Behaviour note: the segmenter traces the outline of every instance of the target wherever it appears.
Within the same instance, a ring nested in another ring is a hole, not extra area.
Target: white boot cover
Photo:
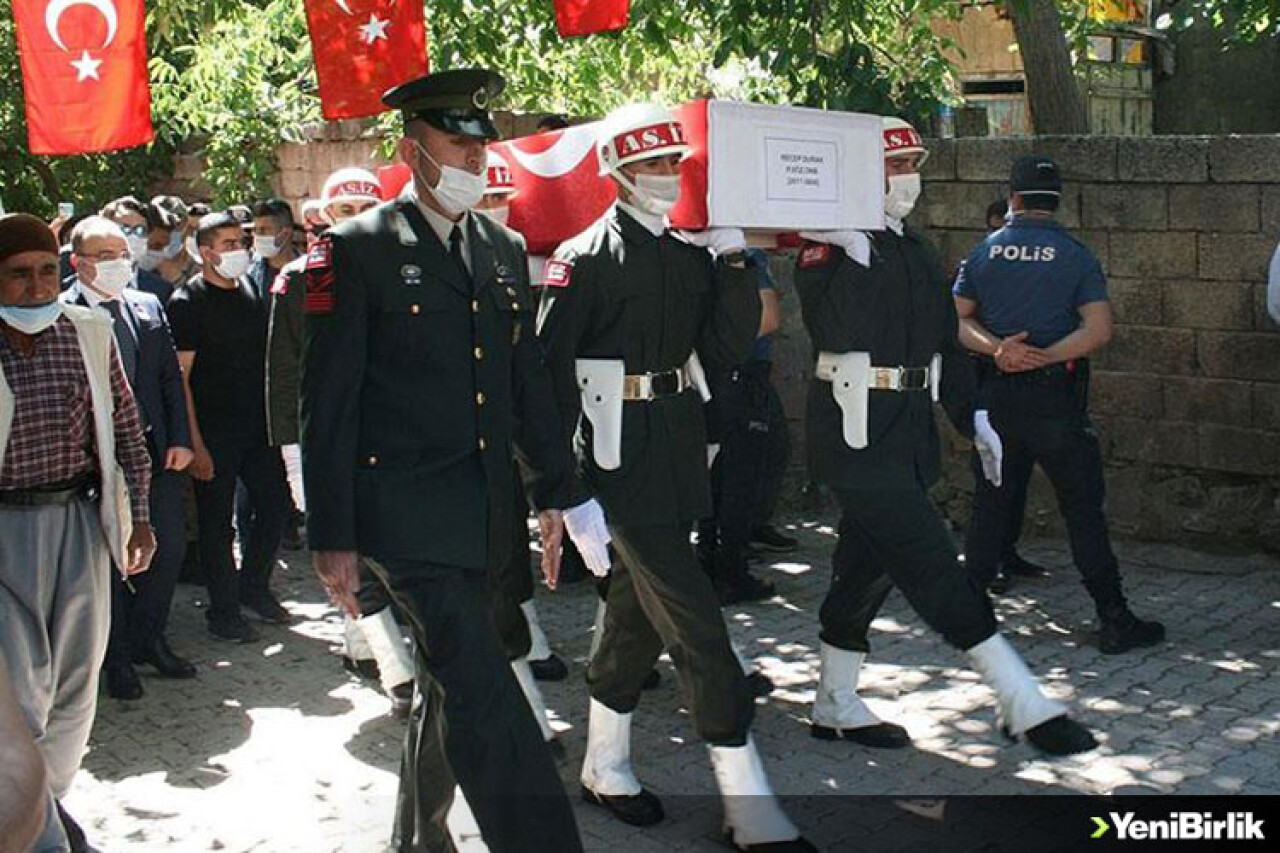
[[[538,724],[545,742],[555,739],[555,733],[549,723],[545,702],[530,668],[528,658],[519,658],[511,661],[510,665],[522,691]]]
[[[547,638],[540,625],[534,600],[530,598],[520,604],[520,608],[524,614],[528,627],[531,643],[527,658],[531,661],[539,661],[547,659],[552,653]]]
[[[820,680],[811,715],[812,722],[820,726],[837,729],[853,729],[878,725],[881,721],[856,693],[861,668],[866,657],[864,653],[840,649],[825,643],[820,644]]]
[[[1000,720],[1013,735],[1019,735],[1049,720],[1067,713],[1065,706],[1043,695],[1037,681],[1020,656],[1001,634],[997,633],[965,652],[970,663],[997,695]]]
[[[588,742],[580,778],[583,785],[593,793],[612,796],[634,796],[640,794],[642,787],[633,772],[630,760],[630,746],[631,714],[619,714],[592,698],[590,702],[588,730]]]
[[[414,673],[412,657],[389,606],[369,616],[363,616],[357,622],[357,626],[362,632],[379,666],[380,681],[385,691],[389,693],[391,689],[413,679]]]
[[[739,847],[794,840],[800,838],[800,832],[781,809],[766,778],[759,754],[752,739],[748,738],[747,744],[740,747],[709,746],[716,780],[724,803],[726,829],[732,834],[733,842]]]

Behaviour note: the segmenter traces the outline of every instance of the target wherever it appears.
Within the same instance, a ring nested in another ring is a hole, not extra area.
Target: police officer
[[[516,235],[469,211],[484,193],[485,142],[498,136],[486,106],[505,86],[502,77],[488,70],[457,70],[430,75],[388,90],[383,103],[402,112],[405,132],[397,151],[414,175],[400,197],[334,227],[310,250],[305,277],[306,338],[301,385],[301,431],[310,546],[321,581],[348,614],[357,615],[358,555],[363,555],[409,620],[414,640],[422,707],[407,737],[394,842],[398,851],[453,850],[445,822],[457,779],[490,850],[582,850],[571,809],[548,750],[509,667],[485,601],[486,572],[504,561],[513,499],[513,446],[526,466],[544,540],[544,570],[553,577],[563,525],[556,502],[567,466],[548,377],[537,349],[523,246]]]
[[[540,329],[566,425],[577,425],[577,465],[565,525],[591,571],[602,576],[610,567],[609,543],[616,549],[602,639],[587,671],[591,697],[587,748],[581,775],[583,797],[629,823],[646,826],[663,819],[661,801],[640,786],[630,764],[630,723],[644,682],[664,647],[677,665],[699,735],[708,743],[725,806],[727,831],[740,849],[812,850],[773,799],[749,730],[754,708],[744,674],[732,649],[714,590],[688,542],[692,524],[710,511],[702,363],[717,371],[746,359],[758,328],[760,307],[755,281],[743,260],[744,236],[735,230],[705,232],[693,246],[667,230],[666,218],[680,192],[679,162],[689,150],[681,124],[662,106],[634,105],[614,111],[603,121],[598,146],[601,169],[618,187],[618,203],[586,231],[563,244],[546,266]]]
[[[812,473],[830,486],[842,510],[831,587],[821,607],[821,678],[812,714],[811,735],[821,739],[846,739],[871,747],[899,748],[910,743],[904,728],[879,720],[857,695],[858,675],[869,648],[868,628],[892,587],[897,586],[923,620],[966,656],[995,691],[1005,729],[1050,754],[1071,754],[1097,745],[1089,731],[1067,717],[1066,708],[1044,696],[1021,658],[999,633],[989,600],[959,565],[949,533],[927,494],[939,471],[939,449],[931,402],[940,397],[952,418],[966,428],[972,405],[973,377],[957,338],[957,318],[935,250],[903,223],[921,192],[918,167],[927,154],[916,131],[902,119],[884,119],[886,230],[870,233],[844,232],[804,245],[797,259],[796,283],[805,323],[818,356],[807,399],[807,445]]]
[[[1104,277],[1097,259],[1054,220],[1062,188],[1058,166],[1045,156],[1019,158],[1011,174],[1010,223],[973,249],[960,270],[954,288],[963,344],[970,350],[994,361],[994,369],[987,370],[981,394],[987,408],[975,417],[988,421],[998,438],[974,456],[976,488],[965,550],[968,569],[980,583],[991,579],[1012,517],[1012,490],[1002,487],[1004,469],[1040,465],[1054,486],[1067,526],[1073,559],[1096,606],[1101,625],[1100,648],[1111,655],[1161,642],[1166,634],[1161,623],[1139,620],[1128,608],[1103,513],[1104,479],[1100,449],[1087,412],[1087,357],[1109,341],[1113,321]]]

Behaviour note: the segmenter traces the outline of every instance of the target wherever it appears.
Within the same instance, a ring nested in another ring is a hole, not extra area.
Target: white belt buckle
[[[895,391],[901,389],[902,375],[902,367],[872,367],[869,384],[871,388],[878,390]]]

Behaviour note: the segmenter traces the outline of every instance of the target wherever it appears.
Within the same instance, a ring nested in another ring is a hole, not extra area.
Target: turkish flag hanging
[[[144,144],[152,140],[143,0],[12,0],[23,79],[30,152],[37,154],[64,155],[114,150]]]
[[[428,73],[423,3],[417,0],[305,0],[306,11],[324,118],[331,120],[365,117],[385,111],[381,97],[387,89]]]
[[[558,32],[563,37],[583,36],[595,33],[624,29],[628,24],[630,0],[554,0]]]

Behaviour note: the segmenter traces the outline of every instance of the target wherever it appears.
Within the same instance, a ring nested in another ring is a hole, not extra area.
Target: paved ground
[[[1095,619],[1059,541],[1031,542],[1023,553],[1057,569],[1050,580],[1026,582],[996,603],[1006,629],[1053,694],[1072,703],[1079,717],[1101,733],[1103,748],[1084,757],[1043,761],[1026,745],[1008,745],[993,729],[991,694],[894,594],[883,612],[864,693],[877,711],[908,726],[917,748],[889,753],[808,738],[805,715],[816,683],[816,608],[825,589],[833,531],[821,522],[790,524],[802,536],[802,550],[766,570],[784,594],[772,601],[726,611],[736,640],[779,687],[759,708],[754,731],[776,789],[791,796],[792,814],[826,850],[851,850],[890,831],[875,815],[851,822],[843,794],[939,797],[964,794],[1162,793],[1193,794],[1280,793],[1280,564],[1266,557],[1215,557],[1167,547],[1129,544],[1121,547],[1134,609],[1168,623],[1169,643],[1142,653],[1107,658],[1096,652]],[[299,623],[290,628],[265,628],[262,641],[249,647],[219,643],[204,633],[199,588],[180,586],[173,614],[172,645],[199,660],[199,680],[173,683],[147,675],[145,699],[130,704],[102,698],[90,753],[67,803],[104,851],[382,852],[389,832],[403,726],[387,716],[388,703],[376,691],[345,676],[336,657],[340,620],[326,603],[302,555],[290,553],[276,585]],[[692,736],[672,669],[664,663],[664,687],[648,695],[636,718],[635,749],[639,777],[666,801],[669,819],[646,832],[616,824],[576,800],[576,775],[584,744],[586,700],[581,678],[594,607],[592,589],[582,584],[538,597],[544,625],[573,670],[569,681],[543,687],[570,755],[563,765],[589,851],[716,850],[718,811],[706,750]],[[482,849],[464,808],[453,816],[465,850]],[[940,849],[936,841],[907,842],[900,832],[885,849]]]

